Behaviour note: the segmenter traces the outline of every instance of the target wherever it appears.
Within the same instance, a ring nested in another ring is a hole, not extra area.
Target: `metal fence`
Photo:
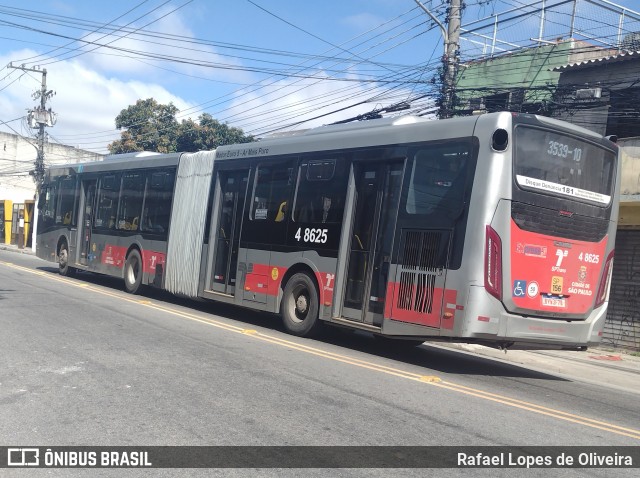
[[[497,13],[461,25],[461,61],[491,57],[503,53],[542,44],[554,43],[561,39],[573,38],[587,41],[597,47],[603,47],[621,50],[640,50],[640,13],[606,0],[542,0],[529,3],[517,0],[510,0],[516,7]],[[477,10],[476,14],[482,14],[482,10]]]

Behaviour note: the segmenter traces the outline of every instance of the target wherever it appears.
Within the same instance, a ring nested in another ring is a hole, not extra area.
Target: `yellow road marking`
[[[497,403],[585,426],[640,440],[640,430],[632,429],[550,408],[525,401],[469,387],[443,380],[436,376],[427,376],[347,356],[262,333],[254,329],[248,329],[201,316],[194,313],[182,311],[148,300],[141,300],[121,293],[115,293],[100,287],[21,266],[0,260],[0,264],[19,270],[46,277],[52,280],[64,283],[120,300],[151,308],[168,314],[225,330],[231,332],[243,334],[259,340],[335,361],[402,378],[415,381]]]

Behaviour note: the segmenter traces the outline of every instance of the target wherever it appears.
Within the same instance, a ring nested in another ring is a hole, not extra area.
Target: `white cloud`
[[[102,33],[90,33],[86,40],[110,46],[115,48],[105,47],[95,51],[95,46],[87,45],[83,47],[83,51],[93,51],[82,56],[82,60],[91,68],[101,72],[118,75],[123,74],[136,77],[167,79],[167,69],[182,74],[204,77],[209,79],[245,83],[249,80],[246,73],[229,70],[221,70],[203,66],[194,65],[193,63],[241,65],[240,61],[219,54],[216,49],[210,46],[192,42],[196,37],[178,12],[166,16],[172,9],[165,7],[154,14],[163,18],[143,29],[162,34],[142,35],[135,33],[127,35],[127,29],[107,37]],[[134,30],[142,25],[135,24],[126,28]],[[175,62],[161,60],[155,58],[173,58]],[[176,40],[162,38],[174,36]],[[117,35],[124,37],[113,41]],[[142,52],[142,55],[129,52]],[[155,64],[161,68],[154,68]]]
[[[156,68],[137,60],[120,56],[113,50],[101,49],[102,54],[90,53],[48,65],[48,87],[58,94],[48,103],[58,115],[58,123],[47,131],[62,143],[96,151],[104,152],[108,143],[120,135],[115,129],[115,118],[121,110],[141,99],[152,97],[164,104],[171,102],[187,117],[196,118],[203,110],[199,105],[218,104],[206,110],[216,118],[242,128],[249,132],[262,131],[328,113],[373,96],[372,85],[368,83],[283,79],[260,89],[254,86],[230,92],[235,87],[219,88],[213,84]],[[40,86],[40,75],[32,73],[0,92],[0,106],[5,120],[26,114],[26,110],[37,105],[29,96]],[[199,58],[205,61],[242,65],[240,61],[218,55],[212,46],[194,45],[201,52],[186,52],[182,49],[144,42],[132,35],[113,43],[120,47],[179,57]],[[256,77],[253,73],[197,67],[193,65],[169,63],[156,63],[160,66],[185,74],[253,85]],[[178,14],[171,14],[149,27],[155,31],[193,38],[193,34]],[[342,112],[304,123],[300,128],[318,126],[372,111],[378,104],[372,103],[348,109]],[[13,60],[32,57],[38,53],[28,50],[9,52],[0,57],[0,65]],[[380,20],[364,15],[349,21],[379,25]],[[16,70],[8,80],[0,81],[0,89],[22,73]],[[316,71],[318,76],[326,75],[325,71]],[[0,70],[1,79],[8,70]],[[92,34],[94,40],[101,35]],[[194,100],[183,99],[188,95]],[[25,130],[23,134],[33,133]]]
[[[71,60],[52,64],[47,67],[47,88],[57,92],[48,104],[58,116],[57,124],[46,131],[65,144],[104,152],[109,141],[120,136],[115,129],[115,118],[121,111],[141,98],[154,97],[158,102],[166,104],[171,102],[182,111],[194,105],[171,93],[161,85],[137,80],[123,80],[107,76],[90,69],[78,61]],[[40,89],[41,76],[36,73],[29,73],[11,85],[6,86],[12,79],[23,73],[19,69],[1,83],[0,87],[7,86],[0,93],[0,103],[5,121],[24,115],[27,109],[37,106],[38,102],[32,100],[30,96],[33,92]],[[13,58],[23,58],[33,55],[32,51],[11,52],[0,59],[0,64],[6,64]],[[17,128],[18,123],[11,123],[13,127],[23,134],[29,134]],[[5,74],[8,70],[2,70],[0,74]],[[103,133],[110,130],[113,134]]]

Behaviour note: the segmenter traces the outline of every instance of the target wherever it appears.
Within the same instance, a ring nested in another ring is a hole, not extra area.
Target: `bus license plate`
[[[565,308],[566,306],[566,299],[543,297],[542,298],[542,305],[545,306],[552,307]]]

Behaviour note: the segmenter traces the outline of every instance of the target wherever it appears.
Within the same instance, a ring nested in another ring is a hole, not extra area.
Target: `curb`
[[[35,252],[30,248],[19,249],[17,246],[4,244],[0,246],[0,250],[18,253],[31,255],[35,255]]]
[[[600,384],[605,383],[611,387],[634,393],[640,393],[640,381],[637,377],[640,373],[640,357],[629,355],[623,352],[617,353],[606,350],[595,348],[585,352],[538,350],[515,350],[505,354],[500,350],[474,344],[425,342],[430,346],[457,351],[474,356],[525,367],[539,372],[552,374],[580,381]],[[620,357],[620,360],[600,360],[596,358],[591,359],[590,356],[611,356]]]

